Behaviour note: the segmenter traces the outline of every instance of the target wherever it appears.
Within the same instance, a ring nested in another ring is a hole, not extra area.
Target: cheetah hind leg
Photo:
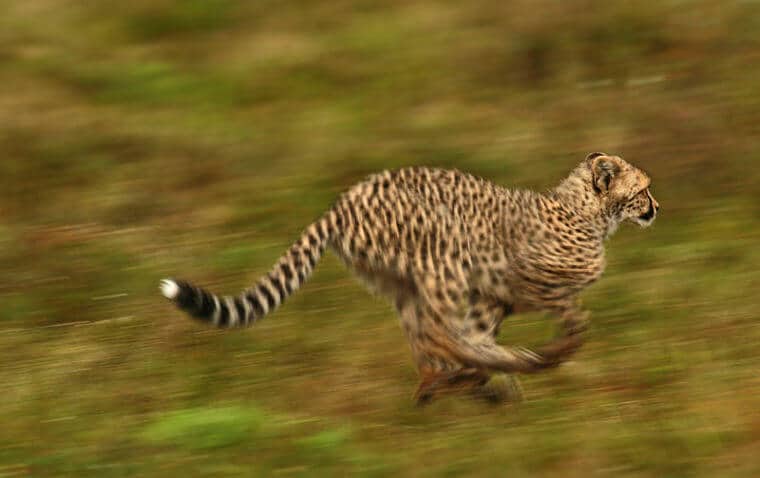
[[[447,394],[458,393],[467,393],[474,398],[494,404],[511,403],[520,403],[523,399],[523,390],[518,377],[514,374],[505,374],[499,373],[492,375],[477,369],[469,368],[451,372],[441,372],[424,376],[419,385],[413,397],[417,405],[422,406],[429,404],[435,399]]]
[[[512,306],[492,297],[485,296],[474,290],[469,296],[469,306],[465,317],[463,331],[468,335],[472,336],[476,340],[490,337],[494,340],[498,337],[500,326],[504,319],[512,313]],[[519,379],[516,374],[497,373],[491,375],[487,383],[472,389],[472,396],[477,399],[481,399],[494,404],[509,402],[520,402],[523,398],[522,388]]]
[[[519,378],[514,374],[508,374],[496,373],[491,376],[487,383],[472,389],[472,396],[477,399],[480,399],[493,404],[512,403],[518,403],[523,401],[523,390]]]
[[[431,336],[424,331],[431,326],[426,320],[427,316],[422,312],[416,298],[413,294],[403,293],[403,289],[395,295],[395,306],[400,317],[402,326],[410,344],[412,352],[421,380],[413,398],[419,406],[430,404],[438,396],[459,391],[468,391],[481,387],[489,381],[490,374],[483,369],[462,367],[460,363],[446,356],[446,352],[430,342]]]
[[[490,377],[487,373],[481,370],[473,368],[467,368],[454,371],[439,372],[423,374],[423,377],[414,396],[414,400],[418,406],[423,406],[428,404],[441,395],[462,392],[476,393],[475,391],[483,388],[488,382]]]

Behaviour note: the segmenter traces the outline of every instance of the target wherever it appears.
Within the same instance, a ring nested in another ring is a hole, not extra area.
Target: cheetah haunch
[[[645,227],[652,223],[660,207],[649,191],[650,179],[644,172],[616,156],[593,152],[555,188],[545,193],[507,189],[460,171],[416,167],[374,174],[351,188],[285,252],[268,274],[238,296],[219,297],[185,281],[166,279],[160,284],[163,294],[191,316],[219,327],[246,327],[274,310],[308,278],[327,245],[376,290],[393,300],[422,381],[415,397],[421,404],[441,393],[458,389],[481,390],[494,372],[529,373],[557,366],[581,346],[588,321],[578,299],[579,292],[599,278],[604,268],[604,241],[626,219]],[[495,339],[503,319],[514,312],[548,311],[560,319],[560,332],[552,342],[534,349],[498,346]]]

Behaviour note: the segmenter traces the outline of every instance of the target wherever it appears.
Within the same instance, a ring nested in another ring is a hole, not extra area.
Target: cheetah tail
[[[237,296],[218,296],[183,280],[167,279],[162,280],[160,287],[162,294],[179,308],[198,320],[211,323],[219,328],[245,327],[251,325],[259,319],[276,309],[289,296],[301,286],[311,274],[322,254],[333,232],[336,218],[334,212],[329,212],[305,229],[301,236],[284,254],[267,274],[263,276],[252,286]]]

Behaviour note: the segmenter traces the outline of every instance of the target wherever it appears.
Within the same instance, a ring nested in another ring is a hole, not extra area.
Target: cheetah
[[[660,206],[650,192],[648,175],[619,157],[597,152],[589,154],[559,185],[543,194],[527,190],[511,190],[458,170],[412,167],[374,174],[347,190],[323,216],[309,226],[266,275],[239,295],[221,297],[182,280],[166,279],[160,282],[163,295],[192,317],[225,328],[247,327],[274,310],[305,282],[328,246],[375,291],[390,298],[399,316],[421,381],[415,395],[418,404],[429,403],[435,396],[455,390],[484,391],[493,374],[533,373],[558,366],[583,344],[589,316],[582,308],[577,295],[600,277],[605,266],[604,243],[624,220],[646,227],[653,222]],[[503,320],[512,314],[532,311],[548,312],[559,320],[559,331],[552,341],[534,349],[498,346],[496,338]]]

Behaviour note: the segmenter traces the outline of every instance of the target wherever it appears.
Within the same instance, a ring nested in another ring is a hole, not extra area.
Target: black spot
[[[314,266],[316,261],[311,249],[307,249],[304,251],[307,256],[308,261],[309,265],[312,269]]]
[[[319,237],[320,241],[322,241],[327,238],[327,227],[323,224],[325,223],[321,223],[316,227],[318,237]]]
[[[289,264],[285,263],[280,264],[280,269],[282,273],[288,282],[289,282],[293,279],[294,274]]]
[[[276,304],[275,298],[268,289],[268,288],[263,285],[259,285],[256,290],[266,299],[269,311],[273,310]]]
[[[272,284],[279,294],[281,300],[285,298],[286,296],[283,286],[280,281],[279,278],[269,273],[267,276]]]
[[[255,317],[260,317],[264,314],[264,310],[256,295],[255,296],[252,292],[248,292],[245,297],[252,306]]]
[[[179,288],[179,294],[174,300],[181,308],[186,309],[189,304],[193,302],[195,294],[193,287],[186,282],[181,280],[175,280],[175,282]]]
[[[293,291],[293,286],[292,286],[290,281],[285,281],[283,285],[285,290],[285,296],[283,297],[287,297],[291,295]]]
[[[346,208],[349,216],[349,223],[352,224],[356,224],[357,222],[356,214],[352,207],[350,206]]]
[[[179,288],[179,292],[178,296],[174,299],[178,306],[184,310],[189,311],[195,307],[196,297],[195,289],[184,281],[176,280],[175,282]]]
[[[229,321],[229,312],[225,303],[221,303],[220,306],[220,311],[218,325],[220,327],[225,327],[228,325]]]
[[[240,298],[236,297],[233,299],[233,303],[236,309],[240,321],[243,322],[246,320],[246,310]]]
[[[198,318],[207,319],[211,317],[215,310],[216,306],[212,295],[203,289],[196,289],[198,295],[196,305],[195,311],[190,311],[192,315],[196,316]]]

